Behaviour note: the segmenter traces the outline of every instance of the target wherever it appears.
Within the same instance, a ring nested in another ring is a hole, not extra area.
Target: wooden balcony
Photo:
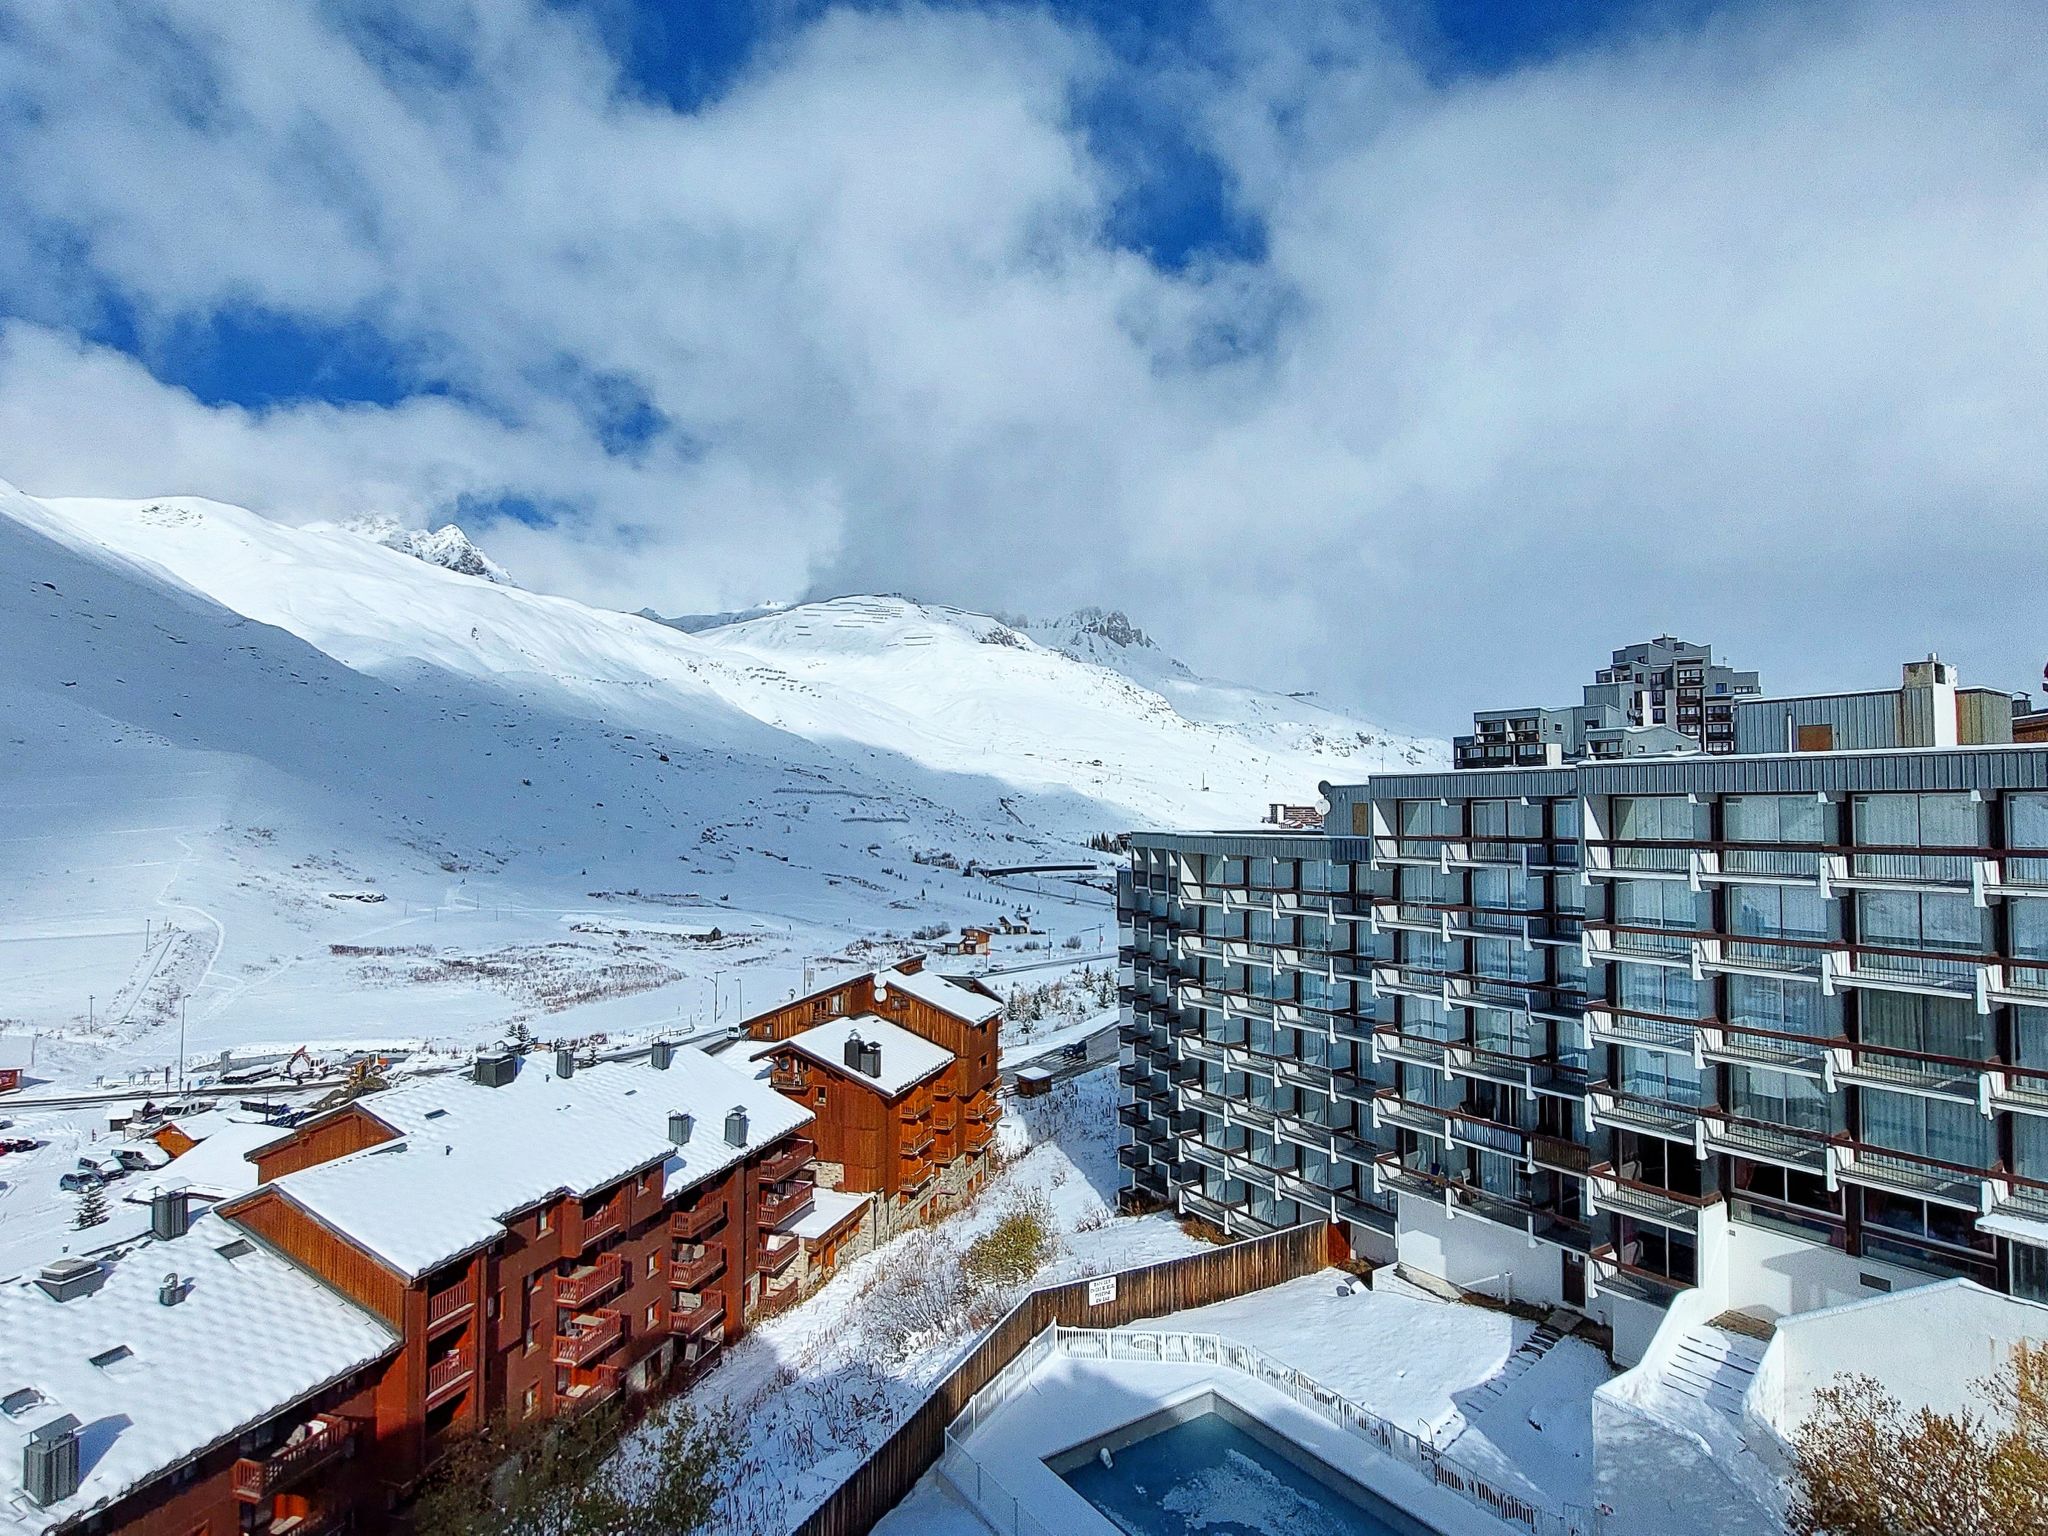
[[[427,1320],[430,1333],[453,1326],[467,1318],[474,1309],[475,1288],[471,1279],[466,1277],[456,1284],[429,1294],[427,1301]]]
[[[587,1214],[582,1219],[579,1246],[586,1247],[599,1240],[620,1233],[626,1225],[629,1203],[629,1192],[623,1191],[597,1210]]]
[[[778,1064],[771,1069],[769,1080],[770,1085],[775,1091],[787,1094],[800,1094],[806,1089],[806,1074],[803,1068],[793,1065]]]
[[[256,1529],[263,1536],[341,1536],[356,1529],[353,1509],[338,1510],[325,1510],[283,1515]]]
[[[723,1248],[708,1249],[696,1258],[674,1260],[668,1268],[668,1281],[672,1288],[685,1291],[697,1291],[724,1272],[727,1261]]]
[[[244,1502],[256,1503],[284,1489],[318,1469],[352,1453],[354,1442],[353,1426],[338,1416],[324,1415],[310,1422],[310,1433],[262,1458],[240,1458],[233,1467],[232,1484],[235,1497]]]
[[[556,1279],[556,1299],[559,1306],[586,1307],[623,1285],[627,1279],[628,1264],[624,1254],[604,1254],[593,1262],[580,1266]]]
[[[772,1234],[763,1243],[760,1256],[759,1271],[765,1274],[778,1274],[788,1267],[795,1258],[801,1246],[799,1239],[790,1234]]]
[[[721,1329],[725,1318],[723,1305],[709,1305],[679,1310],[671,1314],[670,1331],[672,1335],[694,1341],[701,1341]]]
[[[694,1242],[720,1227],[728,1217],[724,1200],[712,1200],[672,1214],[670,1222],[670,1237],[679,1242]]]
[[[430,1365],[427,1370],[425,1402],[430,1406],[447,1399],[472,1378],[474,1372],[469,1353],[465,1350],[457,1350]]]
[[[763,1184],[780,1184],[792,1178],[815,1159],[815,1144],[806,1138],[796,1138],[759,1164],[756,1171]]]
[[[615,1310],[606,1309],[577,1317],[569,1329],[557,1339],[552,1356],[555,1364],[569,1368],[586,1366],[621,1341],[624,1329],[624,1316]]]
[[[920,1156],[905,1158],[902,1163],[901,1182],[901,1193],[911,1194],[921,1190],[932,1182],[936,1175],[936,1165],[927,1158]]]
[[[994,1139],[994,1126],[988,1123],[971,1121],[965,1127],[963,1141],[968,1152],[979,1152],[987,1147]]]
[[[618,1388],[621,1378],[619,1367],[612,1365],[599,1365],[588,1370],[576,1372],[574,1378],[560,1396],[568,1413],[575,1414],[611,1396]]]
[[[765,1226],[776,1225],[812,1201],[815,1186],[811,1179],[805,1178],[788,1184],[781,1188],[764,1191],[759,1208],[759,1223]]]

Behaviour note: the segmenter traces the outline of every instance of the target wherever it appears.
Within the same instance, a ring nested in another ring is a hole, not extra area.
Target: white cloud
[[[1763,12],[1503,75],[1432,86],[1370,29],[1241,28],[1220,67],[1155,66],[1140,80],[1078,33],[1026,11],[833,14],[780,44],[716,103],[684,116],[625,92],[594,38],[545,7],[439,5],[427,16],[447,77],[373,67],[367,22],[340,33],[313,11],[161,0],[93,14],[0,0],[0,228],[0,278],[30,318],[0,335],[0,476],[48,493],[197,492],[309,517],[372,505],[421,520],[467,495],[515,494],[583,509],[555,529],[494,528],[486,540],[525,580],[628,606],[713,607],[806,589],[886,586],[1009,609],[1116,602],[1211,667],[1342,687],[1440,729],[1472,706],[1565,694],[1607,646],[1665,628],[1715,639],[1783,685],[1875,681],[1903,654],[1936,643],[1981,681],[2029,681],[2036,641],[2015,629],[2048,476],[2039,447],[2048,419],[2048,177],[2038,152],[2048,70],[2037,18],[2020,6]],[[377,407],[212,408],[73,338],[79,274],[59,234],[141,310],[145,331],[212,308],[259,304],[328,324],[371,324],[455,393]],[[1115,177],[1073,118],[1079,91],[1139,89],[1177,103],[1267,228],[1265,259],[1163,272],[1108,240]],[[631,381],[678,429],[637,459],[607,455],[578,403],[604,379]]]

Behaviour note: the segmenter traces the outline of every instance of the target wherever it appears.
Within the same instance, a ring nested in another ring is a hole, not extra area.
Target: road
[[[1051,1068],[1054,1081],[1063,1080],[1114,1062],[1118,1059],[1117,1024],[1113,1021],[1083,1038],[1086,1058],[1078,1063],[1062,1057],[1060,1046],[1049,1046],[1042,1054],[1003,1061],[1001,1075],[1004,1086],[1015,1089],[1017,1069],[1037,1065]]]

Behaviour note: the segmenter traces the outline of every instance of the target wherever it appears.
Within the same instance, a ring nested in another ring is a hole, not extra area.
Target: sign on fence
[[[1106,1276],[1091,1278],[1088,1287],[1088,1302],[1091,1307],[1107,1305],[1113,1303],[1117,1298],[1117,1277],[1112,1274]]]

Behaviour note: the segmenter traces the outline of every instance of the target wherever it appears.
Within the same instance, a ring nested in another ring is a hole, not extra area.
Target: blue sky
[[[1445,696],[1446,664],[1517,698],[1563,696],[1608,647],[1654,631],[1702,635],[1783,686],[1866,684],[1934,647],[1986,682],[2024,684],[2039,648],[1999,611],[2026,598],[2012,552],[2039,523],[2048,329],[2038,255],[2048,228],[2038,130],[2048,99],[2044,20],[2027,5],[1533,0],[1363,4],[826,4],[819,0],[340,0],[265,16],[195,0],[119,0],[70,21],[36,0],[0,4],[0,477],[44,493],[207,493],[292,519],[377,511],[420,523],[457,516],[528,584],[629,608],[708,609],[870,587],[1013,611],[1120,605],[1203,668],[1331,692],[1439,730],[1485,699]],[[1536,591],[1540,625],[1501,623]]]

